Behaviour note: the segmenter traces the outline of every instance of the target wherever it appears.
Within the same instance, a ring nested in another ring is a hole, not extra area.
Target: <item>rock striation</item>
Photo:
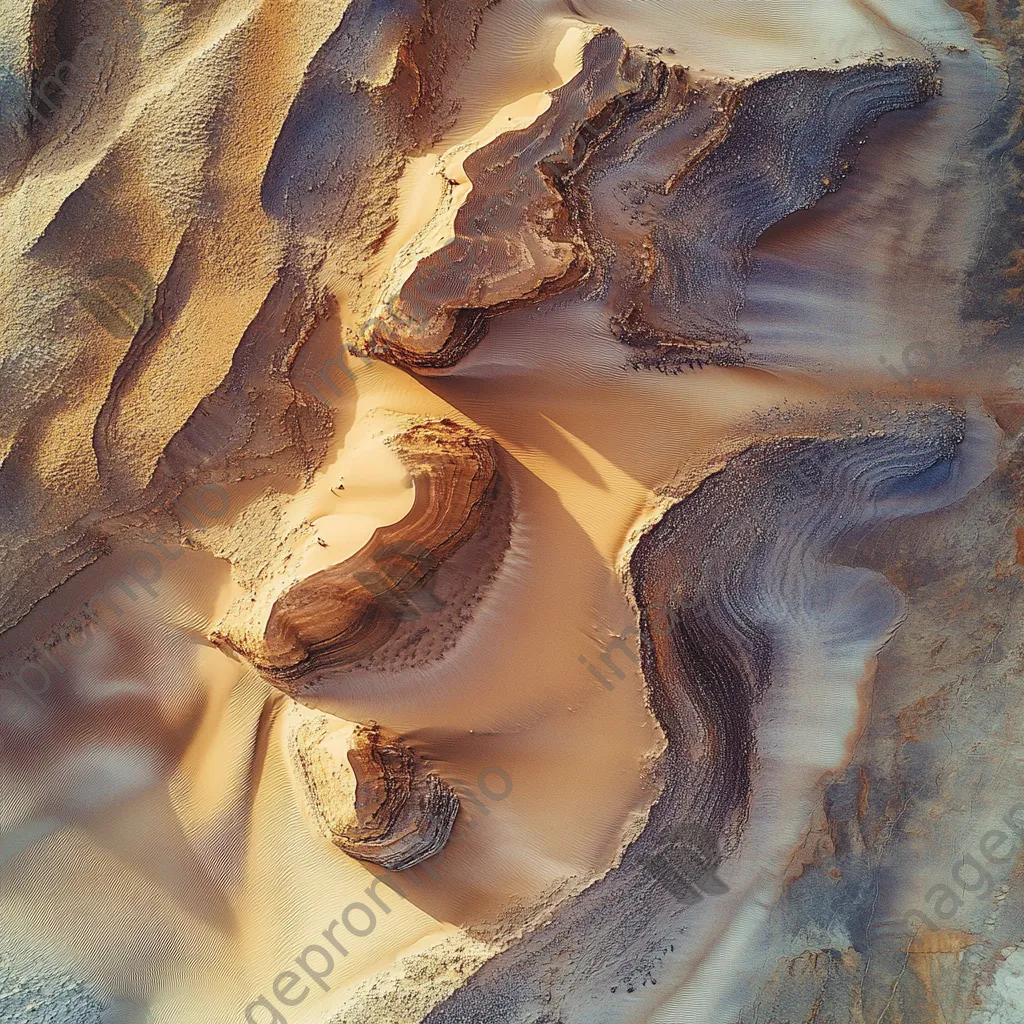
[[[415,491],[412,509],[399,522],[377,529],[367,544],[350,557],[293,584],[274,600],[258,638],[226,626],[220,635],[277,687],[291,693],[325,674],[342,669],[402,662],[414,648],[421,662],[451,645],[464,611],[477,599],[495,572],[509,544],[513,509],[512,491],[499,444],[450,420],[421,423],[392,438],[390,443],[409,470]]]
[[[416,754],[397,737],[386,736],[378,725],[350,727],[330,716],[296,707],[302,715],[289,737],[289,751],[302,779],[306,807],[319,832],[350,856],[393,870],[410,869],[438,852],[448,840],[459,809],[459,798],[449,785],[425,767]]]
[[[657,772],[662,789],[642,832],[624,852],[621,863],[538,930],[500,954],[425,1019],[428,1024],[464,1024],[479,1019],[532,1020],[550,1004],[560,1006],[566,1024],[613,1024],[627,1014],[638,979],[649,979],[684,952],[689,964],[702,958],[701,941],[714,942],[731,920],[742,885],[765,885],[758,873],[774,840],[762,834],[751,840],[753,796],[778,800],[777,764],[763,753],[777,742],[780,697],[793,714],[812,720],[820,677],[793,670],[794,654],[830,635],[823,670],[837,675],[857,665],[846,685],[854,690],[866,659],[883,644],[900,619],[900,593],[878,572],[837,564],[835,553],[844,540],[902,517],[930,512],[958,500],[991,471],[991,439],[959,414],[935,407],[857,432],[844,425],[831,437],[777,439],[736,450],[698,484],[665,493],[663,512],[644,528],[630,555],[627,575],[637,606],[641,663],[650,703],[669,741]],[[668,899],[665,888],[693,877],[694,858],[686,850],[679,879],[656,869],[679,859],[681,827],[706,845],[697,892]],[[535,960],[567,967],[548,971],[543,992],[521,980]],[[760,851],[753,865],[737,869],[730,861],[743,844]],[[609,905],[630,908],[609,921]],[[686,912],[686,931],[680,939],[680,915]],[[783,828],[776,815],[767,830]],[[700,902],[710,892],[720,899]]]
[[[583,295],[611,297],[613,330],[641,362],[654,365],[738,362],[743,335],[736,326],[751,250],[765,229],[836,188],[850,168],[857,137],[885,112],[915,106],[940,90],[935,65],[923,60],[872,60],[839,70],[791,71],[748,82],[703,79],[640,47],[628,47],[614,30],[604,29],[585,46],[580,74],[552,93],[550,107],[527,128],[506,132],[466,158],[464,166],[473,188],[455,216],[453,238],[412,265],[398,263],[385,282],[383,299],[362,327],[368,353],[411,368],[451,367],[484,336],[489,318],[579,286]]]

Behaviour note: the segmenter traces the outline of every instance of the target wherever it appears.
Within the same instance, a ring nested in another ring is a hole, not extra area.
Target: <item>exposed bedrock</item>
[[[549,109],[527,128],[506,133],[465,159],[465,171],[474,187],[455,217],[453,240],[412,267],[396,267],[385,287],[398,289],[364,326],[368,352],[407,366],[451,366],[483,336],[487,318],[523,302],[535,301],[576,284],[590,265],[577,213],[564,176],[579,168],[617,125],[631,106],[650,102],[657,93],[657,76],[665,68],[629,51],[615,33],[607,30],[587,44],[582,71],[567,85],[554,91]]]
[[[800,865],[773,909],[759,957],[733,1019],[806,1022],[862,1020],[925,1024],[942,1020],[964,1024],[1017,1019],[1022,1007],[1017,951],[1024,920],[1022,767],[1007,756],[1007,738],[1016,743],[1024,699],[1020,681],[1024,634],[1004,625],[1024,619],[1024,587],[1017,530],[1022,502],[1021,421],[1001,439],[999,469],[965,501],[924,517],[906,520],[840,549],[841,561],[881,567],[907,595],[906,620],[880,655],[871,704],[848,767],[831,777],[794,861]],[[1006,850],[995,854],[986,843],[1006,834]]]
[[[505,133],[464,161],[473,188],[454,218],[454,238],[413,265],[397,264],[385,285],[380,303],[363,325],[366,350],[386,360],[413,367],[450,367],[484,335],[488,318],[576,286],[612,298],[614,332],[646,362],[736,362],[743,337],[736,324],[750,252],[761,233],[788,214],[811,205],[839,184],[849,168],[856,136],[887,111],[914,106],[939,91],[934,65],[916,60],[873,61],[840,70],[787,72],[745,83],[697,79],[640,48],[628,48],[612,30],[604,30],[585,46],[582,71],[552,94],[550,107],[527,128]]]
[[[351,726],[333,717],[295,705],[291,712],[297,717],[289,737],[289,751],[301,778],[306,806],[320,833],[349,855],[395,871],[413,867],[438,852],[448,840],[459,809],[459,799],[450,786],[426,768],[415,753],[396,737],[386,737],[378,726]]]
[[[891,634],[903,613],[900,593],[879,572],[839,565],[829,560],[843,538],[858,536],[897,517],[922,514],[959,499],[990,472],[992,428],[941,409],[909,415],[845,436],[760,443],[735,455],[687,495],[665,496],[670,505],[634,546],[627,573],[638,608],[641,661],[651,705],[669,741],[659,769],[662,792],[641,835],[624,853],[620,864],[570,904],[549,923],[492,960],[425,1019],[433,1024],[469,1024],[484,1019],[530,1022],[555,1014],[567,1024],[637,1020],[660,994],[653,984],[662,975],[693,982],[701,961],[728,930],[755,947],[761,921],[735,923],[756,891],[759,907],[777,885],[804,822],[774,818],[779,849],[759,836],[745,852],[744,836],[752,827],[752,796],[808,774],[787,776],[788,765],[761,761],[762,709],[789,692],[786,702],[811,737],[820,675],[811,679],[792,665],[809,643],[822,644],[827,656],[822,668],[854,693],[866,665]],[[729,993],[694,990],[698,1021],[734,1020],[721,1014]],[[528,963],[556,964],[540,985]],[[727,990],[744,980],[734,969],[715,982]],[[671,874],[687,883],[682,892],[661,869],[682,858]],[[744,963],[730,932],[730,963]],[[702,846],[702,871],[695,877],[693,850]],[[814,778],[826,769],[810,760]]]
[[[272,683],[287,692],[296,692],[331,670],[361,667],[393,667],[438,657],[453,644],[459,628],[497,569],[510,542],[514,498],[499,444],[446,419],[416,425],[389,441],[409,470],[415,491],[412,508],[400,522],[377,529],[367,544],[349,558],[297,582],[274,600],[260,636],[252,640],[244,630],[221,629],[220,636],[243,655]]]

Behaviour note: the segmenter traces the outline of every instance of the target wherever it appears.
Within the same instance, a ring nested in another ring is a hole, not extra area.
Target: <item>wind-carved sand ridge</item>
[[[454,218],[455,238],[411,267],[395,266],[384,288],[399,288],[363,327],[366,352],[414,368],[451,367],[486,334],[487,319],[584,283],[588,295],[607,295],[617,313],[612,322],[618,339],[640,350],[635,357],[645,366],[741,362],[742,333],[736,327],[752,246],[768,227],[837,187],[850,168],[857,136],[886,112],[913,106],[938,93],[937,65],[919,60],[875,61],[840,70],[788,72],[745,84],[700,79],[641,49],[627,47],[614,31],[605,30],[585,45],[580,74],[552,94],[551,105],[529,128],[508,132],[464,160],[472,190]]]
[[[832,1020],[985,1024],[1019,1014],[1022,872],[1008,863],[1002,897],[944,917],[925,896],[983,836],[987,812],[1019,785],[1021,552],[1020,201],[1020,15],[975,3],[966,18],[939,0],[757,4],[750,0],[326,0],[322,3],[0,0],[0,502],[7,527],[0,560],[0,1018],[82,1024],[343,1022],[347,1024],[775,1024]],[[309,992],[289,1003],[289,974],[342,907],[393,876],[405,890]],[[722,884],[680,902],[651,870],[677,854],[682,827],[717,861]],[[484,778],[491,764],[516,784],[498,807],[474,800],[462,778]],[[931,378],[891,373],[924,338],[940,356]],[[614,660],[615,686],[594,685],[580,650]],[[143,587],[123,569],[146,543],[158,576]],[[927,934],[902,930],[911,908],[926,908]],[[984,372],[961,349],[1000,356]],[[81,614],[97,594],[105,601],[100,623]],[[226,494],[218,513],[187,497]],[[79,623],[58,645],[53,626]]]

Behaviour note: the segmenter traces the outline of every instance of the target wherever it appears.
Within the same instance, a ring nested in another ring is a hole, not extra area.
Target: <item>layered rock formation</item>
[[[320,833],[349,855],[394,871],[411,868],[437,853],[447,841],[459,810],[459,798],[445,782],[425,768],[415,754],[397,738],[385,739],[379,726],[344,728],[344,724],[325,715],[296,710],[297,718],[289,739],[290,751],[302,777],[306,806]]]
[[[433,1024],[458,1024],[484,1018],[527,1020],[554,1004],[563,1022],[614,1022],[658,995],[646,986],[686,965],[686,1020],[744,1010],[757,995],[743,988],[743,975],[723,978],[715,960],[702,978],[700,962],[729,935],[758,947],[781,879],[777,868],[801,834],[800,817],[816,804],[821,773],[844,766],[846,733],[856,726],[856,692],[864,671],[904,614],[900,594],[882,575],[832,561],[838,545],[892,519],[933,510],[962,498],[992,471],[995,436],[990,425],[937,409],[858,432],[845,423],[836,438],[776,441],[732,453],[698,485],[682,485],[662,495],[663,509],[638,537],[625,572],[638,608],[639,650],[650,703],[669,740],[657,773],[663,788],[643,830],[610,873],[557,913],[549,926],[510,946],[426,1018]],[[704,866],[712,884],[694,884],[692,896],[674,890],[660,865],[676,863],[683,878],[692,875],[689,852],[679,844],[679,828],[714,838],[721,853]],[[530,961],[557,962],[556,949],[569,950],[563,969],[550,970],[542,993],[523,979]],[[807,735],[815,736],[815,749],[792,750]],[[608,905],[630,908],[609,922]]]
[[[414,491],[413,508],[398,523],[376,529],[370,541],[351,557],[295,583],[273,601],[259,640],[249,641],[242,631],[234,631],[230,615],[219,634],[277,687],[292,692],[344,668],[398,664],[414,656],[419,662],[444,653],[444,636],[479,597],[505,554],[513,511],[513,497],[498,444],[448,421],[418,424],[388,441],[409,471]]]
[[[449,367],[484,336],[488,318],[584,283],[587,296],[606,296],[616,312],[611,322],[619,339],[640,349],[639,359],[652,365],[738,361],[743,337],[736,324],[753,244],[769,226],[836,189],[850,168],[858,136],[885,112],[912,106],[936,94],[940,85],[933,62],[877,60],[842,70],[790,72],[743,84],[704,80],[639,48],[628,48],[616,33],[606,29],[585,45],[580,74],[552,94],[550,108],[526,129],[508,132],[464,159],[464,170],[473,188],[454,216],[454,237],[424,258],[397,262],[383,284],[384,302],[362,329],[367,352],[412,368]]]
[[[0,0],[0,720],[0,966],[3,1013],[14,1021],[295,1020],[453,1024],[782,1024],[1016,1021],[1020,1005],[1021,879],[1019,620],[1024,604],[1021,185],[1022,23],[1014,4],[825,0],[803,5],[691,0],[201,0]]]

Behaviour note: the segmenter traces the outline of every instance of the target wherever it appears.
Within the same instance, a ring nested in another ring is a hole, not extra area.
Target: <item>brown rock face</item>
[[[411,368],[451,367],[486,334],[488,319],[579,286],[588,296],[610,295],[618,312],[609,325],[620,340],[639,350],[635,361],[655,365],[739,362],[744,335],[737,327],[751,252],[760,234],[787,215],[811,206],[836,187],[849,169],[856,137],[886,112],[911,107],[933,96],[940,87],[933,64],[918,60],[871,60],[843,70],[792,71],[748,83],[707,80],[670,66],[642,47],[627,47],[618,33],[606,28],[586,45],[581,73],[553,93],[549,109],[528,128],[505,133],[467,158],[464,167],[474,187],[454,219],[454,238],[419,261],[362,327],[368,353]]]
[[[395,871],[411,868],[439,851],[448,840],[459,809],[459,798],[445,782],[429,771],[399,738],[386,738],[378,725],[349,727],[329,716],[302,710],[303,719],[291,736],[290,751],[302,777],[308,811],[321,834],[351,856]]]
[[[417,425],[391,442],[414,478],[414,506],[400,522],[379,529],[357,554],[294,585],[274,602],[260,643],[250,650],[245,640],[227,640],[276,686],[290,692],[327,670],[390,662],[408,655],[423,637],[423,618],[444,630],[444,623],[474,600],[497,567],[509,543],[512,508],[511,488],[501,469],[501,450],[498,444],[447,420]],[[432,650],[418,652],[419,661],[432,656]]]

